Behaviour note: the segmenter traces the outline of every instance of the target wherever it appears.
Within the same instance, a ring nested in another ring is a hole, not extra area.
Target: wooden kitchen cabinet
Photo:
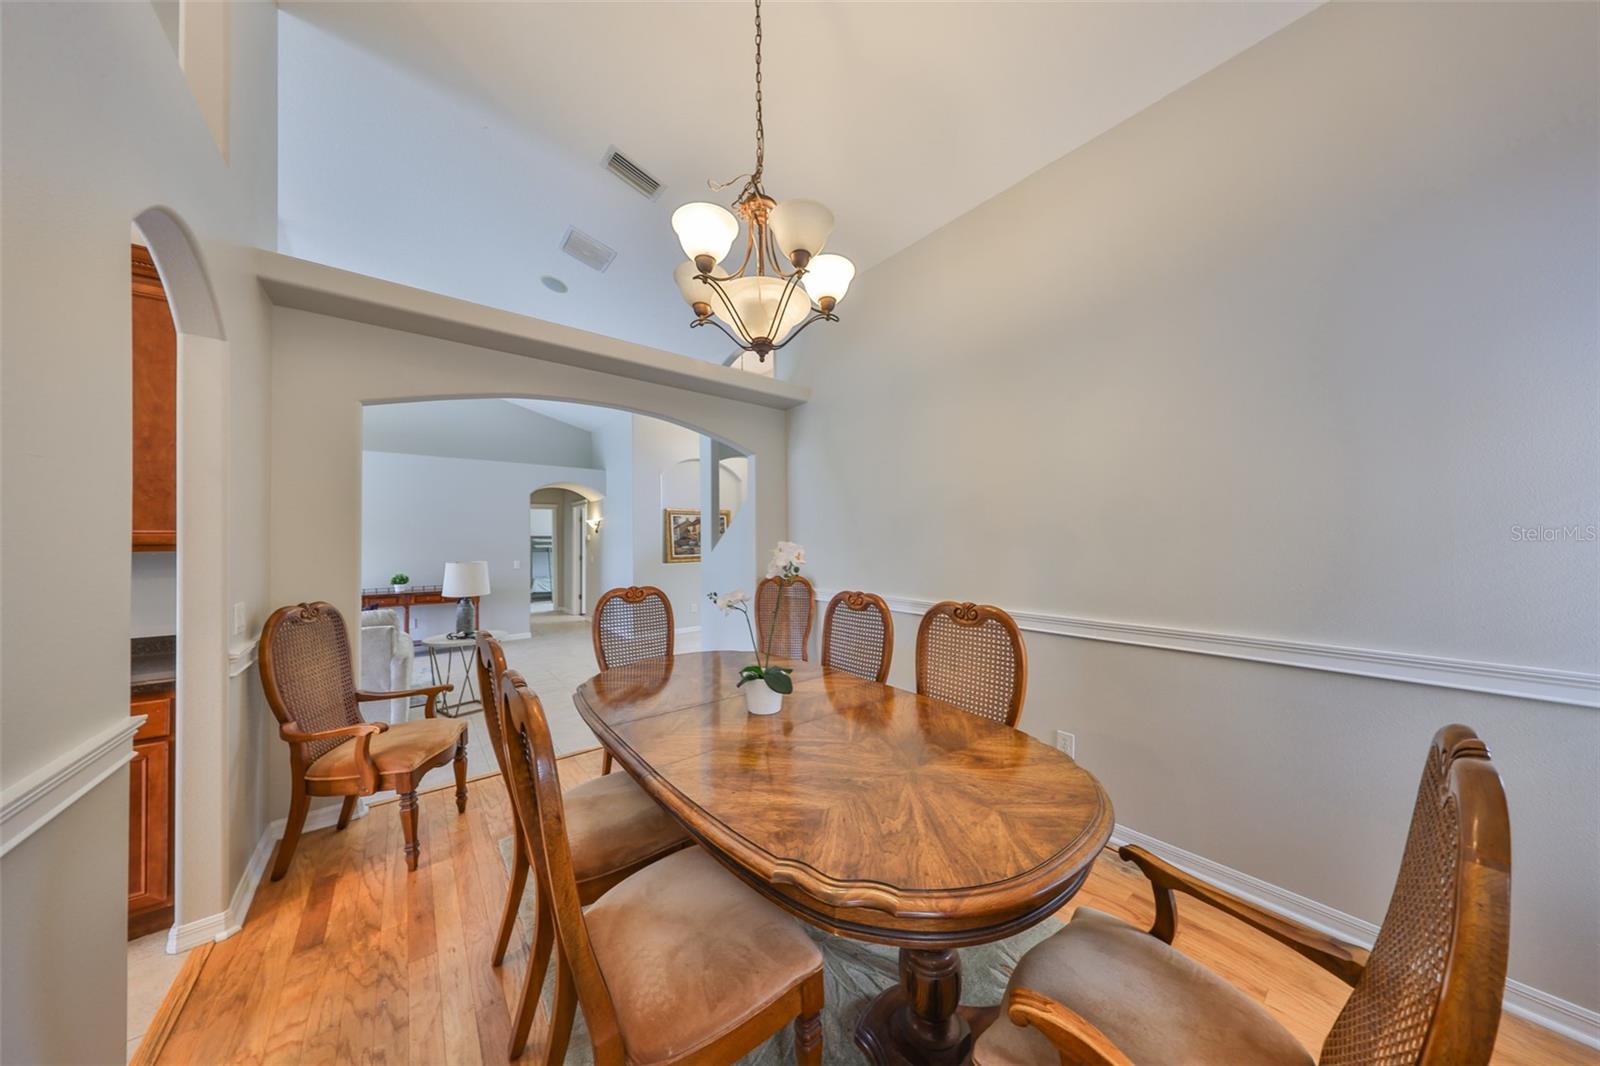
[[[176,549],[177,372],[176,331],[159,275],[147,248],[132,244],[132,550],[137,551],[172,551]]]
[[[174,793],[174,694],[171,690],[132,695],[130,702],[130,715],[146,715],[146,721],[135,734],[129,776],[130,800],[128,929],[130,940],[171,926],[174,913]]]

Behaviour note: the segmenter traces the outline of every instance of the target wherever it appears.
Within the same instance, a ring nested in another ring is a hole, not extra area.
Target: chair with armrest
[[[588,908],[577,881],[571,792],[561,790],[546,718],[537,697],[508,676],[501,683],[505,709],[505,745],[513,799],[542,898],[539,938],[528,964],[543,973],[550,952],[551,926],[558,949],[557,979],[546,1062],[563,1062],[575,1011],[581,1002],[597,1066],[665,1064],[688,1066],[732,1063],[792,1022],[801,1066],[820,1066],[822,1055],[823,966],[820,951],[795,921],[696,846],[679,850],[627,876]]]
[[[344,796],[337,829],[346,828],[358,797],[390,790],[399,793],[407,866],[415,871],[419,852],[416,786],[428,771],[454,761],[457,810],[466,811],[466,723],[434,717],[435,702],[451,685],[426,686],[404,691],[369,692],[356,689],[349,638],[342,615],[331,604],[321,601],[280,608],[269,617],[263,629],[259,653],[260,675],[267,702],[280,725],[280,736],[289,743],[292,775],[291,808],[270,879],[279,881],[288,869],[313,796]],[[364,703],[409,699],[414,696],[426,696],[425,719],[395,723],[364,721],[359,706]]]
[[[412,689],[415,652],[411,637],[402,625],[401,612],[390,607],[361,611],[359,622],[359,686],[366,691],[406,691]],[[410,718],[408,699],[395,699],[382,704],[375,704],[368,712],[392,725]]]
[[[569,839],[580,900],[587,906],[633,872],[691,843],[687,833],[627,774],[606,775],[574,786],[563,794],[568,813]],[[527,689],[521,675],[507,667],[500,641],[480,631],[477,636],[476,668],[488,734],[510,801],[513,835],[512,869],[491,964],[501,966],[515,927],[531,864],[520,826],[520,812],[511,791],[512,781],[506,762],[504,685]],[[550,951],[552,922],[544,906],[535,910],[535,942],[513,1026],[511,1057],[516,1058],[524,1049],[539,997]]]
[[[1315,1061],[1322,1066],[1370,1065],[1470,1066],[1489,1062],[1500,1017],[1509,943],[1510,829],[1504,791],[1485,744],[1467,727],[1453,724],[1437,732],[1428,752],[1396,887],[1371,952],[1260,909],[1134,846],[1124,846],[1118,854],[1139,866],[1154,886],[1156,919],[1148,934],[1100,912],[1079,908],[1066,928],[1024,954],[1011,979],[1003,1007],[1013,1024],[998,1021],[979,1037],[974,1063],[1118,1066],[1156,1062],[1313,1063],[1312,1055],[1254,1000],[1170,947],[1176,931],[1175,891],[1190,895],[1276,940],[1353,987]]]
[[[597,665],[601,671],[654,658],[672,659],[674,648],[674,617],[670,601],[662,590],[653,586],[630,586],[610,589],[597,601],[592,620],[592,636]],[[609,774],[613,763],[612,754],[607,750],[603,755],[602,774]]]

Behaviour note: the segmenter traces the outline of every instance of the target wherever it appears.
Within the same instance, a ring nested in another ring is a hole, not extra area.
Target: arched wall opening
[[[173,716],[173,858],[171,870],[174,910],[167,951],[181,950],[179,930],[223,911],[232,890],[225,866],[228,852],[226,735],[230,677],[227,521],[227,474],[230,353],[215,295],[197,245],[187,225],[169,208],[154,206],[132,219],[157,269],[176,331],[177,366],[176,389],[177,452],[176,457],[176,671]],[[207,939],[230,930],[202,930],[187,939]]]
[[[494,347],[491,332],[475,329],[476,344],[279,304],[270,310],[273,403],[271,458],[273,504],[268,528],[270,602],[280,604],[320,598],[334,602],[351,622],[354,645],[362,586],[363,410],[432,400],[548,400],[658,418],[706,437],[703,447],[715,446],[750,457],[746,501],[735,535],[711,548],[698,586],[686,599],[699,609],[705,589],[752,587],[757,576],[754,544],[779,540],[785,532],[787,415],[783,407],[723,396]],[[623,525],[614,487],[607,483],[598,511],[604,565],[615,562],[609,548],[632,540],[618,535]],[[748,643],[742,625],[736,631],[714,612],[700,610],[701,638],[707,648],[738,647]],[[289,776],[276,760],[267,766],[269,812],[287,809]],[[661,558],[661,517],[658,512],[644,528],[657,566]],[[610,569],[592,597],[613,583]],[[525,537],[527,498],[520,502]],[[601,347],[616,348],[617,342],[596,338]],[[651,478],[650,496],[659,496],[659,484]],[[749,544],[731,543],[742,531]],[[713,574],[719,563],[734,573]]]

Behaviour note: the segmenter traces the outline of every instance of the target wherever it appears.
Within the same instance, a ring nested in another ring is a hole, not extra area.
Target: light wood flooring
[[[214,947],[158,1061],[169,1064],[274,1063],[504,1064],[510,1017],[526,964],[527,930],[523,929],[501,969],[490,968],[489,960],[507,879],[496,842],[510,832],[508,802],[498,777],[472,782],[468,813],[458,817],[449,789],[422,796],[421,864],[413,875],[405,870],[397,810],[382,804],[340,834],[330,830],[305,835],[284,881],[262,883],[242,931]],[[1273,942],[1186,898],[1181,901],[1177,946],[1258,999],[1311,1050],[1319,1047],[1347,992],[1343,984]],[[1154,912],[1144,879],[1108,851],[1075,901],[1147,925]],[[1495,1064],[1600,1064],[1600,1055],[1508,1015],[1502,1022]],[[591,752],[563,758],[560,771],[569,786],[599,772],[599,753]],[[541,1015],[523,1062],[542,1062],[546,1024]]]

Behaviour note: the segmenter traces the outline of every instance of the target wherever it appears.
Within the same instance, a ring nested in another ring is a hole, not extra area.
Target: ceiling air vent
[[[569,227],[561,244],[561,250],[597,272],[604,272],[616,256],[615,250],[575,227]]]
[[[653,200],[657,197],[662,186],[660,182],[614,148],[609,148],[604,163],[606,169],[647,198]]]

